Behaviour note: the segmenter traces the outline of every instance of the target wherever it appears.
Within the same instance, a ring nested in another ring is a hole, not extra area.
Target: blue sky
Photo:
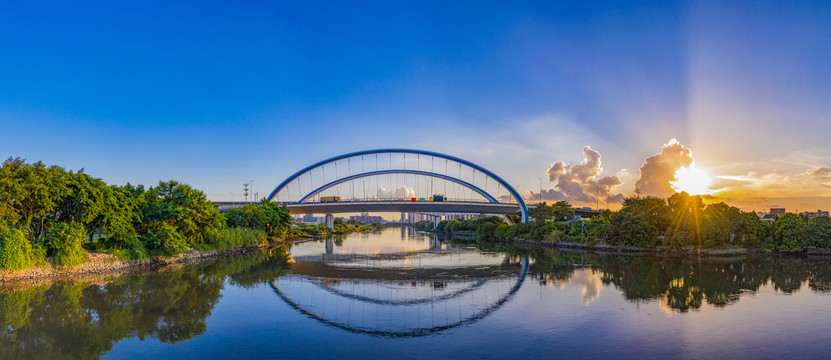
[[[587,144],[603,155],[603,175],[618,174],[624,183],[618,190],[630,194],[642,163],[673,137],[692,149],[697,164],[714,169],[714,174],[761,181],[766,176],[793,177],[831,164],[827,138],[831,131],[831,4],[824,2],[547,2],[520,4],[509,2],[281,2],[90,2],[81,3],[49,2],[5,3],[0,14],[0,153],[86,171],[109,182],[153,184],[161,179],[178,179],[202,189],[213,199],[227,198],[250,178],[262,194],[308,163],[345,152],[370,148],[409,147],[453,154],[484,165],[511,182],[532,189],[552,162],[580,163]],[[735,196],[748,199],[753,190]]]

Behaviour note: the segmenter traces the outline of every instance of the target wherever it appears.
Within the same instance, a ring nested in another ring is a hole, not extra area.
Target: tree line
[[[591,244],[602,243],[620,246],[648,248],[664,247],[670,249],[715,248],[729,247],[789,252],[797,252],[809,249],[831,249],[831,217],[809,217],[787,212],[771,221],[762,221],[758,215],[752,212],[745,212],[724,203],[705,204],[701,196],[693,196],[681,191],[667,198],[647,196],[638,196],[626,198],[621,209],[615,212],[607,210],[588,220],[570,221],[576,210],[568,203],[561,200],[551,205],[544,203],[528,211],[532,220],[525,224],[508,225],[502,218],[481,216],[477,219],[441,221],[436,228],[439,232],[476,234],[485,237],[500,239],[526,239],[558,243],[567,242]],[[425,222],[416,224],[416,228],[432,228],[432,223]]]
[[[110,185],[85,173],[83,169],[76,172],[57,166],[47,166],[41,162],[29,163],[20,158],[9,158],[0,167],[0,269],[19,269],[46,265],[46,257],[52,257],[54,265],[77,265],[87,260],[87,250],[111,253],[123,258],[138,259],[150,256],[169,256],[181,253],[190,248],[203,249],[235,247],[260,243],[271,237],[281,238],[292,236],[291,218],[286,208],[270,202],[231,209],[226,214],[220,213],[216,206],[209,202],[203,192],[176,181],[160,181],[157,186]]]

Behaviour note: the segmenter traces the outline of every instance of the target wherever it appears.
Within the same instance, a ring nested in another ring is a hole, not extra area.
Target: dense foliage
[[[284,237],[290,231],[291,217],[288,210],[284,207],[263,199],[261,205],[246,205],[241,207],[229,209],[225,214],[227,225],[231,227],[236,227],[263,231],[270,236],[279,237]]]
[[[626,198],[621,209],[616,212],[605,210],[599,215],[587,220],[574,217],[575,211],[568,203],[560,201],[550,206],[544,203],[528,211],[532,220],[525,224],[508,225],[501,218],[481,216],[477,219],[441,221],[434,229],[440,232],[459,234],[476,234],[486,238],[505,239],[526,239],[551,242],[598,243],[634,247],[663,247],[675,249],[731,247],[795,252],[810,248],[831,249],[831,217],[806,218],[792,213],[787,213],[769,222],[763,221],[754,212],[745,212],[722,203],[705,204],[702,198],[682,192],[674,194],[666,199],[648,196]],[[433,222],[424,221],[414,224],[417,229],[433,229]]]
[[[38,247],[33,245],[28,241],[24,232],[17,229],[10,229],[4,225],[0,225],[0,269],[19,270],[34,266],[42,256],[37,251]]]
[[[43,242],[46,247],[48,256],[53,256],[55,265],[64,266],[71,266],[78,265],[86,261],[88,257],[87,252],[83,249],[84,239],[84,227],[74,222],[57,222],[50,225],[48,230],[45,235]]]
[[[283,238],[291,235],[291,217],[285,207],[269,202],[230,210],[228,219],[198,190],[176,181],[162,181],[156,186],[148,188],[127,184],[123,186],[110,185],[79,170],[75,173],[56,166],[47,166],[40,162],[30,164],[19,158],[9,158],[0,167],[0,269],[22,269],[44,262],[46,256],[53,257],[55,265],[77,265],[87,260],[87,250],[111,253],[124,258],[139,259],[151,256],[172,256],[186,251],[190,248],[222,248],[256,244],[266,241],[267,237]]]

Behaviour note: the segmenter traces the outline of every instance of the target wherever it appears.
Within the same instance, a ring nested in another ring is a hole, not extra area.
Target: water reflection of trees
[[[739,301],[743,294],[755,292],[768,283],[775,291],[788,294],[800,290],[806,283],[813,292],[831,292],[831,261],[825,258],[791,257],[753,257],[726,259],[700,259],[693,257],[664,257],[625,255],[601,255],[582,252],[570,252],[547,249],[517,247],[509,245],[480,242],[477,246],[487,251],[499,251],[518,256],[523,254],[529,256],[533,263],[528,274],[545,283],[571,280],[575,275],[575,270],[583,268],[598,272],[603,284],[610,284],[619,289],[628,301],[662,301],[668,308],[682,312],[698,309],[705,303],[718,307],[724,307]]]
[[[233,257],[198,265],[139,275],[126,275],[106,284],[76,283],[61,283],[13,291],[0,291],[0,359],[38,358],[75,359],[98,358],[113,347],[120,340],[135,336],[141,339],[152,338],[168,343],[175,343],[193,338],[205,332],[207,318],[218,301],[226,278],[234,285],[251,286],[275,279],[288,271],[288,251],[284,246],[265,250],[259,253]]]

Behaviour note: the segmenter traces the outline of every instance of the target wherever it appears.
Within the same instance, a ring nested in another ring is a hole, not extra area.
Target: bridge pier
[[[334,228],[334,215],[330,213],[325,215],[325,226],[331,230],[335,229]]]

